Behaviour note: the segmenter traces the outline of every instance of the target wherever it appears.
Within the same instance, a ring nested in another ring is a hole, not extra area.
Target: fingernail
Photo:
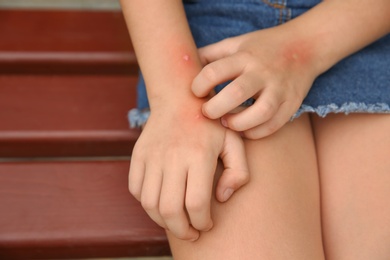
[[[224,202],[228,200],[230,198],[234,191],[232,188],[227,188],[224,193],[223,196],[223,200]]]
[[[229,127],[228,126],[226,119],[222,118],[221,117],[221,121],[220,119],[222,125],[225,127]]]

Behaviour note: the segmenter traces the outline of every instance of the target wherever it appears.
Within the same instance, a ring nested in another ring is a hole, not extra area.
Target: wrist
[[[173,95],[164,95],[150,99],[150,105],[151,115],[155,117],[170,117],[176,120],[180,120],[188,118],[193,118],[200,119],[204,117],[202,113],[202,107],[206,100],[205,98],[199,98],[191,93],[180,93],[180,92]]]
[[[353,3],[353,0],[347,1],[323,1],[304,14],[280,26],[289,32],[286,41],[295,40],[295,46],[302,45],[299,48],[305,52],[308,66],[306,66],[309,70],[313,70],[318,75],[326,71],[341,60],[352,54],[378,39],[390,31],[389,27],[390,23],[383,17],[388,17],[390,4],[388,1],[378,1],[375,6],[369,1],[359,1],[359,3]],[[371,12],[366,11],[371,9]],[[366,26],[370,24],[373,26]]]

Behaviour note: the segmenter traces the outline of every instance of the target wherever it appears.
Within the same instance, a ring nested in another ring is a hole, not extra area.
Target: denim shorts
[[[299,109],[292,118],[296,118],[304,112],[313,112],[324,118],[328,113],[390,113],[390,34],[389,34],[356,53],[344,59],[316,79],[311,89]],[[193,36],[198,47],[202,47],[221,40],[256,30],[273,27],[286,22],[302,14],[321,2],[320,0],[183,0],[188,20]],[[146,120],[149,114],[148,110],[149,106],[144,82],[141,74],[138,86],[138,107],[129,112],[129,120],[132,127],[142,125]],[[220,90],[220,85],[216,90]]]

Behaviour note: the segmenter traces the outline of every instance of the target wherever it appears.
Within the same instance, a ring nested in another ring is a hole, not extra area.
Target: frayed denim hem
[[[138,128],[143,126],[146,122],[150,115],[150,110],[146,109],[141,110],[136,108],[135,109],[131,109],[128,113],[128,120],[131,128]]]
[[[326,117],[327,114],[332,113],[343,113],[347,115],[350,113],[390,113],[390,108],[388,104],[384,103],[369,104],[352,102],[348,102],[340,106],[333,104],[319,106],[315,108],[311,106],[306,105],[302,105],[298,111],[294,115],[291,119],[291,121],[306,112],[310,112],[315,113],[321,117]]]
[[[344,104],[340,106],[333,104],[319,106],[315,108],[311,106],[307,105],[302,105],[298,111],[294,115],[291,119],[291,121],[297,118],[304,113],[311,112],[316,114],[321,117],[325,117],[330,113],[343,113],[347,115],[350,113],[390,113],[390,106],[385,103],[370,104],[350,102]],[[136,108],[128,111],[128,120],[131,128],[138,128],[143,126],[146,122],[150,115],[150,110],[146,109],[141,110]]]

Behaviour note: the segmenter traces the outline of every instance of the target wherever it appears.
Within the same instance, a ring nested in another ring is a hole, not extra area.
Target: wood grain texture
[[[57,259],[64,258],[140,256],[169,255],[169,247],[163,230],[150,220],[137,201],[127,192],[127,177],[129,165],[129,161],[108,161],[102,162],[93,161],[89,162],[70,162],[0,163],[0,259]]]
[[[120,74],[137,74],[138,67],[127,29],[121,11],[90,11],[28,10],[0,10],[0,30],[1,34],[0,49],[0,73],[86,73],[99,74],[103,73]]]
[[[129,160],[119,160],[130,155],[135,142],[140,134],[139,130],[129,129],[126,112],[136,106],[136,86],[138,67],[121,12],[52,11],[32,10],[0,10],[0,161],[10,161],[0,163],[0,259],[66,259],[98,257],[153,256],[169,255],[170,251],[164,231],[150,220],[140,205],[127,191],[127,180]],[[97,156],[107,156],[112,159],[92,160]],[[41,157],[38,161],[27,161],[35,157]]]
[[[127,118],[127,111],[136,106],[135,101],[136,91],[135,86],[137,77],[122,75],[103,75],[99,76],[83,75],[0,75],[0,157],[73,156],[117,156],[130,155],[133,146],[139,135],[139,130],[129,129]]]

